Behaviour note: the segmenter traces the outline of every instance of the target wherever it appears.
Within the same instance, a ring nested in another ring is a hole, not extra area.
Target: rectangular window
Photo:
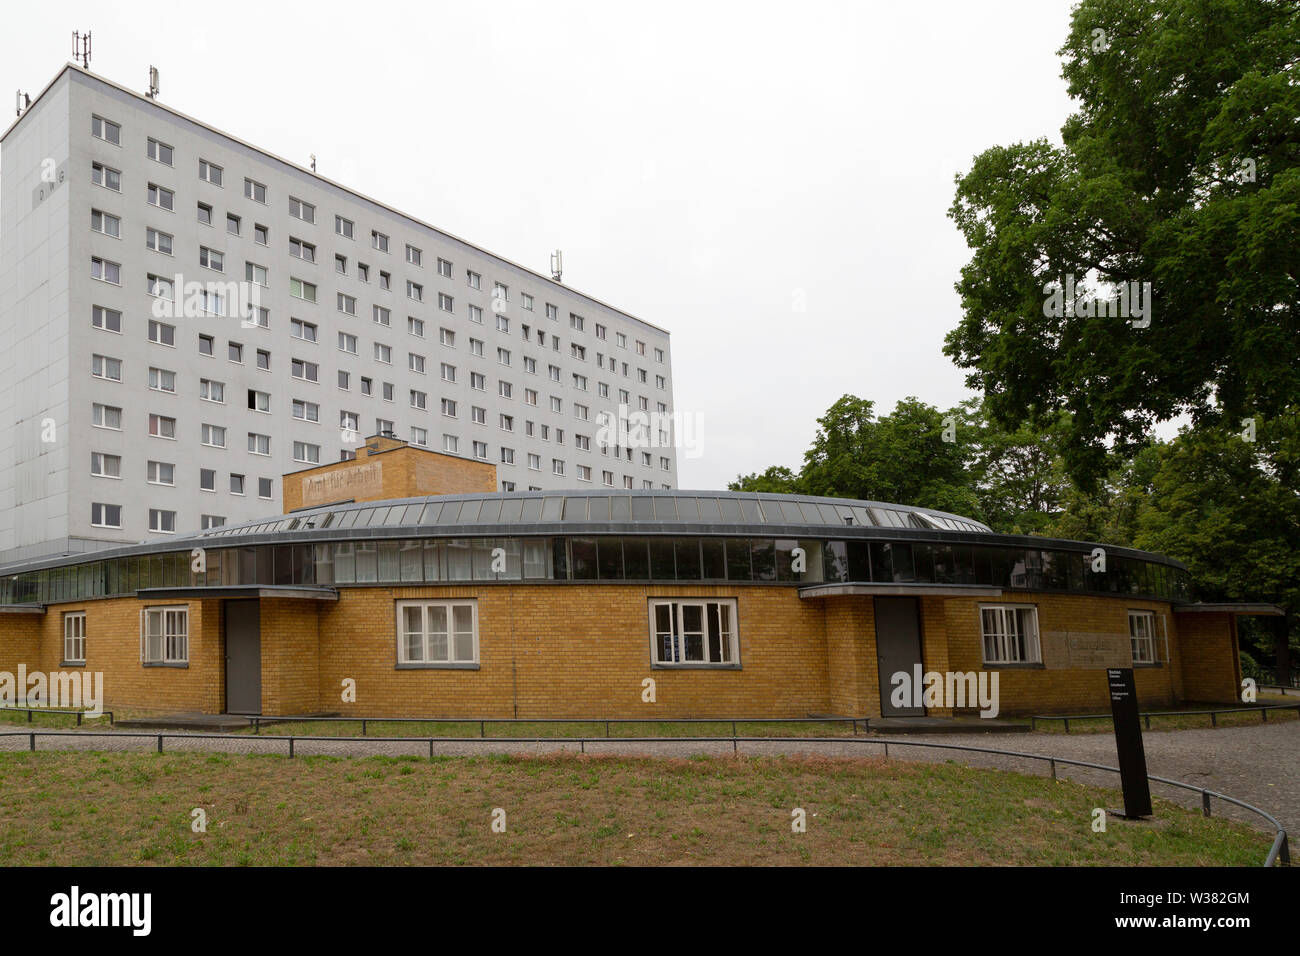
[[[226,429],[222,426],[215,425],[204,423],[201,427],[201,443],[209,447],[226,448]]]
[[[199,178],[204,181],[217,186],[223,186],[223,168],[204,159],[199,159]]]
[[[1129,610],[1128,618],[1133,664],[1153,664],[1157,662],[1155,616],[1153,611]]]
[[[172,440],[176,439],[176,419],[155,414],[149,414],[149,436]]]
[[[316,247],[310,243],[290,236],[289,245],[289,254],[293,257],[301,259],[305,261],[314,263],[316,260]]]
[[[92,136],[120,146],[121,126],[116,123],[95,115],[92,119]]]
[[[266,205],[267,199],[267,187],[263,184],[257,182],[251,179],[245,178],[244,183],[244,191],[245,197]]]
[[[1037,607],[1030,605],[982,605],[980,609],[982,632],[983,655],[985,664],[1036,663],[1041,661],[1037,614]]]
[[[405,248],[406,250],[406,258],[407,262],[418,267],[422,265],[422,251],[408,243]]]
[[[739,664],[736,605],[735,599],[716,600],[653,600],[649,602],[650,625],[652,644],[652,660],[656,666],[706,666],[733,667]]]
[[[349,333],[338,332],[338,346],[339,350],[355,355],[358,354],[358,337]]]
[[[147,461],[147,483],[174,487],[175,481],[174,477],[175,469],[175,464],[155,461]]]
[[[171,255],[173,251],[173,236],[164,232],[159,231],[152,228],[146,228],[146,246],[150,249],[167,255]]]
[[[270,448],[270,444],[271,440],[270,436],[256,433],[247,433],[247,450],[253,454],[267,456],[271,455]]]
[[[259,498],[270,500],[273,496],[273,479],[266,477],[261,477],[258,479],[259,487]]]
[[[176,389],[176,375],[173,371],[150,367],[148,373],[149,389],[162,392],[175,393]]]
[[[97,280],[119,285],[121,284],[121,267],[119,263],[114,262],[97,257],[91,257],[91,277]]]
[[[91,503],[91,524],[96,527],[113,528],[121,528],[121,505],[102,503]]]
[[[315,223],[315,206],[302,200],[290,197],[289,204],[289,209],[290,215],[303,221],[309,223]]]
[[[171,166],[173,165],[174,152],[172,147],[150,137],[147,141],[147,154],[148,158],[164,165]]]
[[[141,659],[144,664],[188,664],[188,607],[184,606],[148,607],[141,611]]]
[[[372,247],[379,251],[387,253],[389,250],[389,237],[382,233],[372,230]]]
[[[122,317],[122,312],[96,305],[92,309],[92,328],[121,334],[122,329],[121,321]]]
[[[265,266],[250,262],[246,262],[246,281],[265,287],[268,285],[268,271]]]
[[[99,210],[92,209],[91,216],[91,230],[115,238],[120,238],[121,221],[119,217]]]
[[[270,413],[271,396],[270,393],[248,388],[247,393],[247,406],[249,410]]]
[[[92,376],[98,378],[119,382],[122,380],[122,364],[120,359],[96,354],[92,356]]]
[[[121,456],[103,453],[91,452],[91,475],[98,477],[121,478]]]
[[[120,171],[103,165],[99,163],[92,163],[92,183],[117,192],[121,192],[121,175]]]
[[[437,270],[440,276],[451,278],[453,273],[452,268],[452,263],[446,259],[439,258],[437,261]]]
[[[201,246],[199,254],[199,264],[203,267],[211,269],[218,272],[224,272],[224,253]]]
[[[372,321],[386,327],[391,327],[391,310],[377,305],[372,305]]]
[[[199,392],[201,400],[210,401],[216,403],[224,403],[224,383],[206,379],[201,379]]]
[[[316,285],[296,278],[291,277],[290,284],[290,292],[291,296],[313,303],[317,302],[317,290]]]
[[[337,234],[345,238],[352,239],[354,236],[354,222],[336,214],[335,221],[335,230]]]
[[[200,470],[200,489],[204,491],[216,492],[216,470],[204,468]]]
[[[474,665],[478,663],[478,633],[477,602],[473,600],[397,601],[398,643],[397,663],[409,665]]]
[[[149,183],[147,187],[147,201],[150,204],[169,211],[174,209],[174,192],[170,190],[152,183]]]
[[[319,382],[319,366],[315,363],[309,362],[295,358],[291,360],[291,377],[298,379],[313,382]]]
[[[176,511],[161,509],[149,509],[149,528],[150,532],[173,534],[176,529]]]
[[[304,442],[294,442],[293,449],[293,457],[296,462],[310,463],[314,464],[320,462],[320,446]]]
[[[64,634],[63,655],[63,663],[69,663],[84,664],[86,651],[86,612],[68,612],[63,615]]]

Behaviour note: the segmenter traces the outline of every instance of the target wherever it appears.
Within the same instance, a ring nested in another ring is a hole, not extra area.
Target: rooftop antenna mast
[[[159,72],[157,68],[151,65],[149,68],[149,79],[147,97],[151,99],[156,99],[160,92],[160,81]]]
[[[83,68],[87,69],[92,55],[91,31],[86,31],[83,35],[77,31],[73,31],[73,60],[81,59]]]
[[[21,116],[25,109],[29,108],[31,104],[30,96],[19,89],[16,96],[16,115]]]
[[[562,251],[557,249],[551,256],[551,271],[553,280],[557,282],[561,281],[563,268]]]

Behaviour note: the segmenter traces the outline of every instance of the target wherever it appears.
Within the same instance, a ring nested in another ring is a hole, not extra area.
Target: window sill
[[[1015,670],[1019,669],[1032,670],[1046,669],[1044,664],[1040,662],[1002,663],[989,663],[985,662],[982,667],[989,670]]]
[[[146,668],[161,668],[184,669],[188,669],[189,665],[188,662],[142,662],[142,666]]]
[[[85,667],[86,663],[84,660],[80,661],[65,661],[60,661],[60,667]]]
[[[476,671],[480,669],[480,663],[459,663],[455,662],[437,663],[400,663],[395,664],[395,670],[469,670]]]
[[[1134,662],[1132,665],[1133,669],[1159,669],[1163,667],[1163,662],[1159,661],[1153,662]]]
[[[663,670],[667,671],[680,670],[734,671],[740,671],[742,668],[740,664],[683,663],[678,664],[660,663],[652,663],[651,670]]]

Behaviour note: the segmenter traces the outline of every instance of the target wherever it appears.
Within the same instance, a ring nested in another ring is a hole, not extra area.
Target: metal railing
[[[0,707],[0,712],[27,712],[27,723],[33,723],[33,713],[72,715],[77,715],[77,726],[82,726],[84,716],[96,718],[107,715],[111,727],[114,723],[113,712],[108,710],[102,711],[98,714],[93,714],[85,711],[68,709],[56,709],[41,707]]]
[[[1145,728],[1151,730],[1151,718],[1210,715],[1212,728],[1218,726],[1217,715],[1246,712],[1260,713],[1264,724],[1268,719],[1268,711],[1293,710],[1300,712],[1300,704],[1277,704],[1230,708],[1152,712],[1143,712],[1139,714],[1144,720]],[[1036,730],[1036,721],[1064,721],[1064,733],[1069,733],[1069,722],[1088,720],[1111,720],[1112,714],[1101,714],[1057,715],[1035,715],[1030,717],[1031,730]]]
[[[860,724],[865,732],[869,728],[869,718],[810,717],[806,718],[548,718],[449,718],[317,716],[289,717],[247,716],[255,734],[259,734],[262,726],[310,722],[339,723],[361,723],[363,737],[368,737],[367,729],[369,724],[398,723],[428,723],[479,726],[479,739],[486,739],[486,726],[497,724],[583,724],[604,725],[605,739],[633,739],[611,736],[611,725],[642,724],[710,724],[731,726],[732,737],[736,737],[738,724],[848,724],[856,735]],[[448,739],[473,739],[466,736]],[[329,739],[348,739],[343,736]],[[575,737],[555,739],[580,739]]]
[[[288,758],[296,757],[296,741],[427,743],[430,760],[435,756],[435,743],[468,743],[516,744],[521,743],[579,744],[580,752],[586,753],[586,744],[619,743],[730,743],[737,755],[740,743],[818,743],[883,746],[885,759],[889,758],[889,746],[949,750],[1011,757],[1048,763],[1052,780],[1058,779],[1058,764],[1119,774],[1119,768],[1070,758],[949,743],[892,740],[882,737],[811,737],[807,738],[741,737],[733,736],[671,737],[515,737],[493,738],[451,737],[328,737],[284,735],[260,735],[259,740],[288,742]],[[1288,835],[1281,823],[1267,811],[1225,794],[1195,785],[1148,774],[1149,781],[1200,794],[1203,816],[1211,817],[1211,799],[1218,799],[1261,817],[1275,829],[1275,836],[1262,866],[1290,865]],[[36,752],[37,736],[89,738],[139,738],[156,739],[157,753],[164,753],[164,739],[249,741],[248,735],[195,733],[61,731],[0,731],[0,737],[28,736],[30,752]]]

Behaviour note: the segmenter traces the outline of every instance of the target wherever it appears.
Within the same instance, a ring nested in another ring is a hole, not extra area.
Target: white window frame
[[[86,664],[86,611],[64,612],[63,619],[64,636],[62,664]]]
[[[1128,618],[1130,646],[1133,665],[1153,665],[1160,662],[1157,643],[1156,622],[1156,614],[1153,610],[1128,609]],[[1134,626],[1139,621],[1146,622],[1148,633],[1144,636],[1138,633],[1143,628]],[[1149,656],[1139,656],[1139,644],[1145,644],[1149,649]]]
[[[719,669],[736,669],[740,667],[738,611],[736,598],[657,598],[648,600],[648,626],[652,668]],[[716,617],[719,634],[718,660],[712,660],[708,622],[711,606]],[[701,628],[697,631],[687,631],[685,624],[685,610],[688,606],[701,608]],[[688,660],[686,642],[689,636],[699,633],[704,659]],[[661,606],[669,608],[670,630],[660,629],[658,610]],[[720,610],[725,606],[728,610],[730,630],[724,630]],[[671,649],[671,659],[665,659],[665,648]]]
[[[1009,603],[1005,604],[979,604],[982,662],[987,665],[1040,664],[1042,659],[1037,605]],[[1023,640],[1025,654],[1021,657],[1008,656],[1008,651],[1016,639]],[[985,614],[993,614],[996,628],[991,632],[986,629]],[[1026,614],[1025,620],[1031,625],[1021,632],[1019,621],[1022,611]],[[990,640],[995,644],[996,656],[990,657],[988,653]],[[1017,621],[1014,627],[1009,626],[1011,621]]]
[[[141,664],[167,664],[188,665],[188,631],[189,605],[161,605],[142,608],[140,614],[141,639],[140,654]],[[155,630],[150,624],[155,619],[157,623]]]
[[[421,599],[395,602],[396,659],[399,666],[422,667],[475,668],[479,666],[480,641],[477,599]],[[434,635],[429,626],[431,608],[441,608],[446,622],[446,656],[441,658],[432,657],[432,640]],[[469,634],[455,629],[454,623],[455,607],[469,607],[471,616],[471,630]],[[457,636],[470,636],[473,654],[469,657],[457,656]],[[408,628],[407,609],[418,608],[420,624],[418,632]],[[418,656],[412,656],[407,637],[419,639]]]

